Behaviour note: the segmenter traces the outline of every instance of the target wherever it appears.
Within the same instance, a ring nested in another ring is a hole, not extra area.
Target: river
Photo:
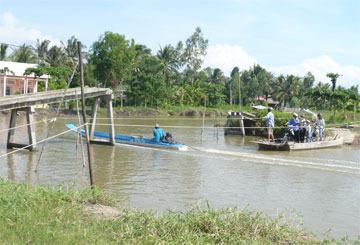
[[[239,206],[261,211],[271,216],[283,213],[289,221],[303,221],[305,229],[313,232],[321,237],[327,234],[339,238],[346,234],[353,238],[360,235],[360,154],[358,146],[345,145],[338,148],[298,152],[259,152],[251,137],[225,136],[222,129],[211,128],[215,123],[223,123],[222,119],[206,118],[205,126],[210,128],[201,129],[203,119],[191,118],[142,118],[136,119],[124,118],[115,120],[117,132],[136,135],[151,135],[151,128],[156,122],[172,133],[176,140],[193,147],[188,151],[160,150],[128,146],[107,146],[93,145],[94,159],[94,180],[95,184],[118,198],[125,207],[149,209],[159,212],[166,210],[186,210],[198,204],[203,204],[207,201],[212,206],[216,208]],[[88,169],[83,167],[81,144],[77,144],[77,135],[71,132],[48,141],[42,153],[42,143],[35,152],[22,151],[0,158],[0,177],[20,183],[27,183],[35,185],[63,185],[77,187],[82,187],[88,185]],[[54,135],[66,130],[64,123],[77,121],[76,117],[67,118],[59,117],[49,135]],[[35,125],[38,141],[46,136],[49,125],[43,121]],[[7,131],[0,131],[0,155],[7,153],[6,142]],[[19,128],[15,136],[18,142],[26,142],[26,128]],[[0,114],[0,129],[6,129],[9,120],[8,115]],[[25,124],[24,115],[20,115],[18,125]],[[106,130],[106,126],[98,125],[97,130]],[[189,128],[179,128],[170,126],[189,126]],[[98,120],[99,124],[107,121]],[[43,119],[38,116],[35,121]]]

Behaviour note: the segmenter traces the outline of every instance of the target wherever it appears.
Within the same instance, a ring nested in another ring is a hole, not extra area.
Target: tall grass
[[[102,220],[86,213],[83,208],[83,203],[96,203],[115,204],[112,200],[97,189],[89,189],[81,191],[66,191],[61,188],[32,187],[10,183],[0,180],[0,242],[7,244],[29,243],[38,244],[87,244],[129,243],[133,244],[174,243],[179,244],[220,243],[235,244],[244,243],[267,244],[271,243],[282,244],[290,244],[294,243],[309,244],[320,243],[314,236],[305,232],[300,228],[289,225],[281,217],[270,218],[260,213],[251,211],[247,209],[226,209],[216,210],[209,207],[201,208],[195,208],[184,213],[176,212],[167,212],[159,217],[150,212],[131,210],[122,210],[122,215],[118,218],[111,220]],[[335,240],[323,240],[324,244]]]

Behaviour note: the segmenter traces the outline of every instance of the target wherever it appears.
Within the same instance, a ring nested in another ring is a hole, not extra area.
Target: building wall
[[[36,93],[37,87],[36,85],[37,81],[36,79],[30,78],[27,79],[28,81],[27,91],[25,91],[25,79],[17,77],[15,78],[16,77],[7,76],[6,83],[6,95],[11,95],[29,93]],[[4,96],[4,77],[0,75],[0,96]]]

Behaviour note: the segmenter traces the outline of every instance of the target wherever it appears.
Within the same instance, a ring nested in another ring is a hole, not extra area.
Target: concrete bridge
[[[33,120],[34,106],[43,104],[60,103],[66,100],[72,100],[81,99],[81,88],[70,88],[72,89],[55,90],[30,94],[15,95],[0,97],[0,111],[10,110],[11,114],[8,133],[7,144],[7,148],[20,148],[25,147],[30,150],[33,150],[36,146],[36,140],[35,131],[33,127]],[[97,142],[93,140],[94,129],[95,130],[96,113],[100,103],[100,98],[104,98],[106,100],[109,123],[108,121],[110,138],[108,144],[115,144],[115,136],[113,122],[113,118],[112,99],[113,93],[111,89],[103,88],[91,88],[87,87],[83,89],[85,98],[95,98],[93,103],[91,124],[90,133],[90,138],[94,144]],[[26,113],[29,145],[14,143],[13,140],[16,128],[16,118],[19,111],[25,111]]]

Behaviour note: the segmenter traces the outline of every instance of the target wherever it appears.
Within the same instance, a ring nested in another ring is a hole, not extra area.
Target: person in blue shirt
[[[265,120],[265,122],[268,132],[268,140],[270,141],[274,141],[275,139],[274,140],[273,130],[275,125],[274,118],[274,114],[272,112],[272,108],[270,107],[269,106],[267,115],[264,118],[263,116],[263,120]]]
[[[287,126],[289,127],[290,132],[293,137],[295,141],[295,142],[299,142],[300,130],[300,119],[299,121],[297,113],[293,113],[293,118],[292,118],[287,122]]]
[[[165,137],[165,133],[163,129],[159,127],[159,125],[157,122],[154,129],[153,128],[154,141],[157,143],[161,142],[164,138]]]

